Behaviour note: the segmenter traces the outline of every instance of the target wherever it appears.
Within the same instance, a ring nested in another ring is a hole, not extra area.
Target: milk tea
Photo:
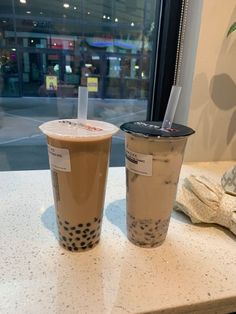
[[[127,191],[126,195],[127,205],[127,232],[129,240],[136,245],[143,247],[155,247],[161,245],[165,240],[167,233],[172,209],[175,200],[178,182],[187,140],[187,136],[193,133],[192,129],[175,124],[175,129],[167,131],[160,131],[160,124],[153,122],[137,122],[125,123],[120,128],[126,132],[126,187]]]
[[[59,239],[59,243],[66,249],[73,252],[84,251],[92,248],[98,244],[100,238],[107,174],[111,143],[111,137],[118,129],[114,126],[105,122],[95,121],[89,121],[85,124],[80,123],[74,119],[69,120],[57,120],[46,123],[40,127],[46,135],[47,133],[49,159],[53,190],[54,202],[56,210]]]

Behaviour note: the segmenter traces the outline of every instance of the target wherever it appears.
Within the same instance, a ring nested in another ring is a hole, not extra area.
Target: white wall
[[[189,108],[188,125],[196,130],[196,134],[190,138],[186,150],[185,161],[235,160],[236,160],[236,31],[228,37],[225,37],[230,26],[236,19],[236,0],[229,0],[225,1],[219,0],[204,0],[202,9],[201,24],[196,57],[196,61],[193,79],[192,93]]]

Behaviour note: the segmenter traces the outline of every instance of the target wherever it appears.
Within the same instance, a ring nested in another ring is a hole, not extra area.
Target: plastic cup
[[[44,123],[40,127],[41,131],[47,135],[49,160],[52,181],[54,200],[56,211],[60,245],[66,249],[74,252],[85,251],[92,248],[97,245],[100,239],[105,192],[106,183],[112,135],[118,131],[117,127],[111,124],[100,121],[88,120],[84,124],[75,119],[68,119],[66,120],[56,120]]]
[[[185,148],[188,136],[194,133],[193,129],[177,124],[172,124],[172,129],[161,130],[161,122],[134,121],[123,124],[121,128],[125,133],[126,159],[127,215],[127,231],[128,239],[136,245],[143,247],[155,247],[161,245],[165,240],[167,233],[172,209],[175,200],[180,171],[182,164]]]

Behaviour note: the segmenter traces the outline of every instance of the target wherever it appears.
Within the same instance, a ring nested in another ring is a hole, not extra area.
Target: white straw
[[[88,102],[88,92],[87,87],[81,86],[79,86],[78,95],[78,111],[77,116],[80,121],[85,121],[87,120]]]
[[[173,84],[171,91],[166,110],[164,118],[161,129],[166,129],[171,128],[175,114],[179,99],[182,87],[174,85]]]

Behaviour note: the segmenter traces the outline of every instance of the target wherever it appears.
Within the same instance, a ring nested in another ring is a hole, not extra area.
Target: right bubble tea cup
[[[178,124],[172,124],[171,129],[161,129],[161,122],[138,121],[123,123],[120,128],[125,132],[126,166],[126,175],[127,225],[127,231],[128,239],[134,244],[141,247],[156,247],[162,244],[166,238],[171,214],[176,195],[178,181],[183,159],[187,138],[195,132],[191,128]]]

